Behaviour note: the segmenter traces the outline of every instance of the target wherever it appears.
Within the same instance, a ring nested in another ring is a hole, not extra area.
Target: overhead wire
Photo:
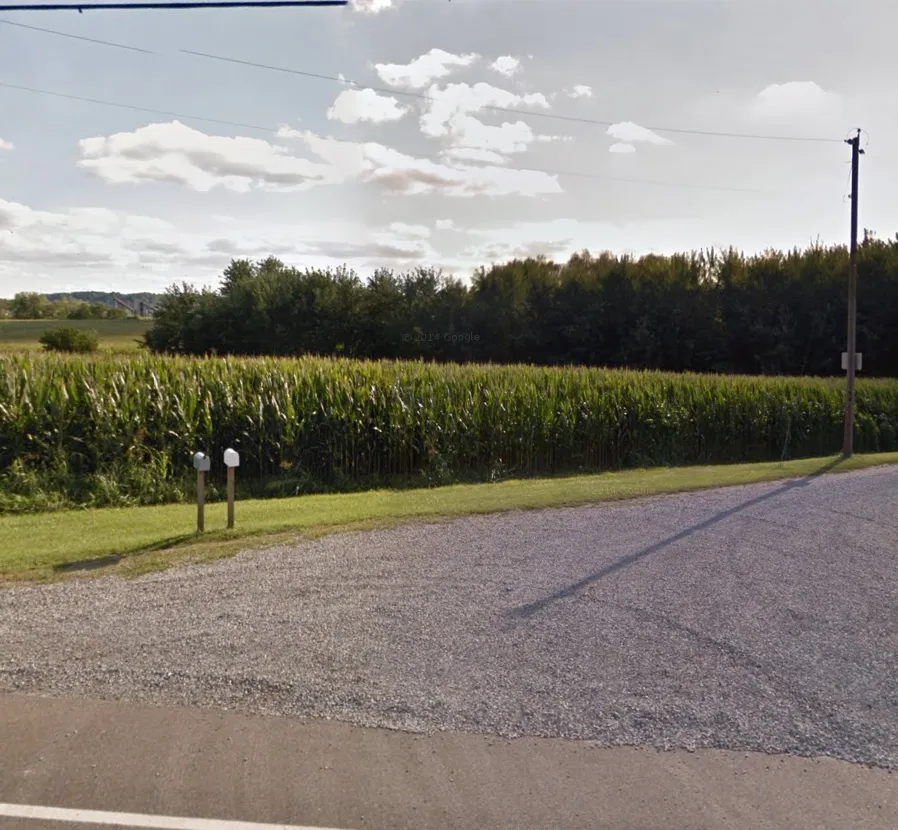
[[[170,117],[199,121],[227,126],[271,132],[278,132],[271,128],[246,123],[193,115],[171,111],[118,102],[112,102],[88,97],[8,83],[0,81],[0,88],[6,88],[88,103]]]
[[[178,49],[180,53],[196,57],[336,83],[357,89],[427,101],[432,101],[433,97],[426,93],[376,85],[360,84],[342,77],[253,61],[188,49]],[[709,137],[771,141],[824,143],[841,143],[842,139],[816,136],[790,136],[705,130],[665,126],[646,125],[644,129],[658,132]],[[487,104],[479,108],[499,113],[548,119],[563,122],[609,127],[619,124],[620,120],[608,120]],[[28,28],[50,34],[151,54],[159,54],[141,48],[107,41],[97,40],[54,30],[17,23],[0,19],[0,23]],[[318,0],[321,5],[331,0]],[[210,3],[200,3],[196,5],[210,5]]]
[[[192,50],[180,49],[182,53],[203,58],[317,79],[335,82],[383,94],[404,96],[429,101],[434,99],[426,93],[357,83],[340,77],[240,59]],[[643,128],[652,131],[713,137],[778,141],[829,143],[841,143],[841,139],[822,137],[811,137],[753,134],[647,125]],[[483,105],[481,109],[508,114],[529,116],[560,121],[610,127],[621,122],[591,118],[492,105]]]
[[[150,114],[252,130],[278,135],[280,129],[260,125],[214,118],[203,116],[98,99],[8,83],[0,81],[0,87],[115,108],[135,111]],[[657,180],[623,177],[580,171],[555,170],[527,165],[522,167],[510,168],[494,163],[495,169],[511,169],[527,172],[541,173],[546,175],[609,181],[631,184],[725,192],[752,193],[783,193],[778,191],[681,182],[669,182]],[[452,162],[441,154],[403,153],[413,158],[428,160],[448,166]],[[475,166],[470,169],[483,169]]]
[[[109,107],[186,120],[252,130],[278,135],[278,129],[266,126],[105,100],[14,84],[0,81],[0,87]],[[704,184],[623,177],[582,171],[551,170],[527,165],[517,169],[557,176],[590,179],[652,186],[741,193],[781,193],[777,191]],[[339,83],[345,86],[432,101],[432,97],[424,93],[360,84],[341,77],[265,64],[190,50],[182,49],[182,53],[193,56]],[[788,141],[841,142],[837,139],[757,135],[658,127],[646,127],[657,132],[672,132],[705,136]],[[38,31],[44,33],[147,54],[160,54],[143,48],[0,19],[0,23]],[[518,115],[529,115],[563,121],[608,126],[619,122],[489,105],[482,109]],[[414,158],[436,161],[444,165],[452,163],[444,154],[405,153]],[[497,165],[493,165],[500,169],[513,169]]]
[[[59,31],[3,19],[0,19],[0,24],[31,30],[54,35],[131,51],[147,54],[158,54],[149,50],[142,48],[113,42]]]

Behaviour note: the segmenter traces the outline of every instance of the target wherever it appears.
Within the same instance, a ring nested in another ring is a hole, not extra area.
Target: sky
[[[300,268],[349,266],[365,278],[382,266],[399,272],[430,265],[466,280],[477,267],[533,254],[563,260],[578,251],[647,254],[734,246],[747,252],[847,241],[850,148],[843,141],[857,128],[864,129],[860,198],[861,226],[891,238],[898,229],[898,110],[893,103],[898,54],[893,45],[898,4],[871,0],[354,0],[347,7],[313,8],[0,12],[0,297],[20,291],[161,291],[175,282],[214,286],[231,259],[275,257]]]

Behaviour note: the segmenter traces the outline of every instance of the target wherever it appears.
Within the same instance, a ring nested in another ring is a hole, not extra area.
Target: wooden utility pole
[[[231,448],[227,448],[224,453],[224,462],[227,468],[227,528],[231,530],[234,526],[235,477],[236,475],[236,469],[239,465],[240,461],[239,453]]]
[[[200,534],[204,532],[204,514],[205,492],[205,472],[201,469],[197,471],[197,530]]]
[[[860,147],[861,130],[859,128],[856,136],[846,141],[852,148],[851,232],[848,296],[847,355],[847,384],[844,423],[843,457],[847,458],[853,455],[856,366],[857,361],[856,340],[857,304],[856,300],[857,280],[858,206],[859,164],[860,156],[863,152]]]
[[[235,490],[235,468],[231,466],[227,466],[227,528],[231,530],[234,526],[234,512]]]

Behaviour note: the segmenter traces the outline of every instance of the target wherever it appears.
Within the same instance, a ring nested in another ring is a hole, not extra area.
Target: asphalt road
[[[814,760],[709,750],[694,753],[596,747],[586,742],[527,738],[509,740],[461,733],[422,735],[332,723],[200,709],[0,695],[0,799],[7,803],[167,817],[189,817],[358,830],[506,830],[681,830],[761,830],[841,828],[892,830],[898,825],[898,778],[889,772],[828,759]],[[98,830],[95,824],[0,818],[0,830]],[[201,830],[236,830],[225,822]]]
[[[388,748],[358,756],[359,788],[357,813],[293,811],[305,822],[353,828],[364,813],[374,826],[597,826],[607,803],[622,804],[616,826],[801,826],[774,813],[806,797],[830,811],[832,818],[806,827],[873,826],[877,814],[898,825],[889,773],[898,762],[898,470],[885,469],[591,507],[460,519],[442,524],[337,536],[127,581],[105,577],[0,591],[0,691],[53,695],[76,712],[82,698],[117,699],[121,705],[152,704],[208,707],[190,717],[244,717],[211,713],[222,707],[275,718],[282,729],[337,729],[326,738],[348,758],[369,740],[430,747],[456,786],[440,789],[417,759],[401,776]],[[847,776],[785,790],[781,804],[766,797],[768,757],[746,751],[860,762],[880,769],[795,759],[795,781],[810,782],[821,768]],[[87,804],[75,796],[96,791],[46,789],[48,802],[97,809],[142,810],[134,773]],[[219,815],[228,802],[205,798],[200,776],[179,802],[166,796],[155,806],[172,815]],[[430,791],[443,811],[420,823],[378,810],[380,804],[415,804]],[[726,777],[737,757],[762,796],[747,806]],[[40,788],[7,794],[16,769],[2,767],[0,800],[40,799]],[[146,759],[162,755],[145,730],[128,741]],[[244,787],[243,796],[254,821],[272,813]],[[168,759],[173,770],[194,769],[181,742]],[[522,752],[532,766],[527,774],[494,752]],[[540,812],[574,791],[572,812]],[[43,730],[42,709],[23,715],[26,729]],[[258,758],[271,739],[247,736]],[[566,790],[561,774],[593,780]],[[503,794],[490,815],[489,781]],[[601,787],[620,780],[619,803]],[[295,716],[343,722],[298,725]],[[677,813],[676,787],[690,795]],[[644,748],[704,750],[657,754]],[[701,816],[716,803],[720,821]],[[108,807],[116,795],[133,806]],[[631,752],[634,766],[615,759]],[[204,736],[187,744],[202,749]]]

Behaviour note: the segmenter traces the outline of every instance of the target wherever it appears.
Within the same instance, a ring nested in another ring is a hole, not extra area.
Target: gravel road
[[[230,707],[259,712],[333,718],[365,725],[420,731],[455,729],[506,735],[561,736],[612,745],[758,750],[830,756],[898,769],[898,470],[877,470],[590,507],[476,517],[386,531],[346,534],[126,581],[109,577],[0,590],[0,689]]]

